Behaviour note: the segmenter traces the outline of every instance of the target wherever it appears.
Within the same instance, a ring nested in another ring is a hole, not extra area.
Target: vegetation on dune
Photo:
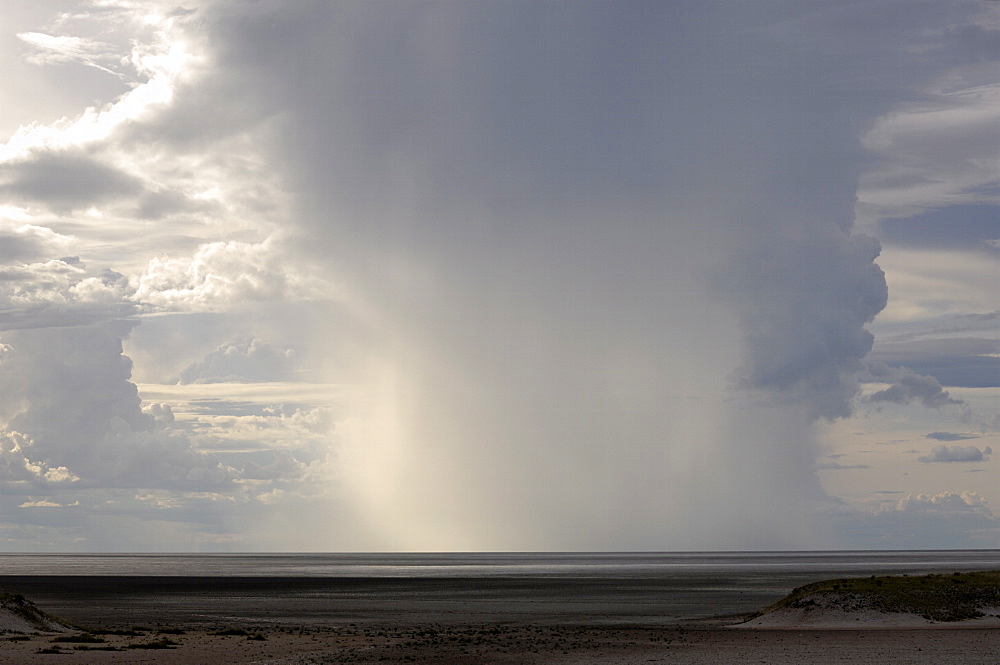
[[[250,634],[244,629],[240,628],[228,628],[213,632],[212,635],[223,636],[246,636]]]
[[[162,627],[157,629],[156,633],[163,635],[169,634],[170,635],[182,635],[186,633],[184,629],[173,627]]]
[[[50,630],[52,625],[67,625],[59,619],[42,611],[33,603],[20,594],[15,594],[0,592],[0,608],[20,618],[40,631]]]
[[[882,612],[912,613],[933,621],[949,622],[983,617],[985,608],[1000,607],[1000,571],[943,574],[876,576],[827,580],[810,584],[794,589],[789,595],[755,615],[759,616],[783,608],[833,607],[848,611],[871,610]]]
[[[80,644],[97,643],[104,643],[105,640],[91,633],[81,633],[83,634],[58,636],[52,639],[52,642],[57,643],[76,643]]]
[[[126,649],[143,649],[147,650],[168,649],[173,649],[180,645],[180,643],[165,637],[160,638],[160,639],[145,643],[135,643],[127,645]]]
[[[132,637],[145,636],[149,629],[138,627],[139,628],[127,629],[109,629],[99,628],[88,631],[92,634],[97,635],[124,636]]]

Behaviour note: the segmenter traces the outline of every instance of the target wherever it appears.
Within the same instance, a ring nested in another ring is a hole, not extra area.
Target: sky
[[[1000,3],[992,0],[467,1],[7,0],[0,13],[0,551],[616,551],[1000,548],[1000,351]]]

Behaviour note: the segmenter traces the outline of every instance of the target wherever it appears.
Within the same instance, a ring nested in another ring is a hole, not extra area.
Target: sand
[[[2,594],[0,598],[0,634],[33,634],[38,633],[55,634],[68,632],[73,629],[59,620],[44,613],[34,603],[20,595]]]
[[[807,663],[852,663],[972,665],[995,663],[1000,646],[1000,631],[977,628],[956,630],[886,629],[850,630],[736,630],[703,626],[658,628],[646,627],[599,627],[584,625],[567,626],[433,626],[329,628],[307,629],[303,632],[263,628],[264,640],[234,635],[219,635],[203,630],[167,635],[103,636],[104,644],[53,643],[50,636],[32,636],[14,641],[0,641],[0,652],[7,663],[83,662],[87,663],[232,664],[310,665],[320,663],[432,663],[445,665],[528,664],[556,663],[569,665],[663,663],[690,665],[729,663],[770,663],[776,665]],[[166,637],[177,645],[155,650],[128,648],[155,642]],[[57,646],[64,655],[38,653]],[[120,651],[99,651],[95,648],[124,648]]]
[[[554,585],[544,591],[518,596],[512,583],[477,590],[462,601],[461,589],[449,587],[446,592],[433,583],[353,581],[173,579],[26,578],[19,580],[41,609],[96,631],[91,642],[66,641],[67,635],[0,635],[0,659],[13,663],[108,663],[308,665],[336,663],[476,665],[551,664],[579,665],[765,663],[776,665],[805,663],[962,664],[996,663],[1000,647],[1000,623],[913,624],[912,617],[884,616],[876,617],[810,616],[807,626],[796,616],[772,617],[767,624],[736,626],[737,617],[692,620],[658,615],[655,598],[621,584],[597,592],[593,586]],[[3,578],[1,587],[10,589],[11,578]]]
[[[942,622],[934,621],[912,613],[894,612],[882,612],[874,610],[862,610],[846,611],[834,608],[798,608],[786,607],[738,624],[732,627],[739,629],[835,630],[840,629],[868,630],[879,629],[926,629],[930,630],[947,629],[1000,629],[1000,609],[991,607],[983,609],[984,617],[956,622]]]

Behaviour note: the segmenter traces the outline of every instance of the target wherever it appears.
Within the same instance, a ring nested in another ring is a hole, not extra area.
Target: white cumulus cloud
[[[224,241],[202,245],[193,256],[176,258],[162,257],[152,259],[144,273],[140,276],[134,299],[147,309],[155,311],[207,311],[226,308],[251,301],[305,298],[320,294],[317,284],[290,267],[275,241],[269,239],[259,243]]]
[[[931,495],[925,494],[911,494],[900,500],[894,505],[883,508],[881,512],[892,512],[941,515],[966,514],[972,514],[992,517],[992,512],[986,499],[979,493],[971,491],[945,492]]]
[[[283,380],[291,369],[296,358],[295,350],[288,348],[281,348],[250,336],[241,336],[230,340],[209,353],[201,360],[187,366],[180,374],[178,381],[183,384],[192,383],[204,383],[274,381]]]

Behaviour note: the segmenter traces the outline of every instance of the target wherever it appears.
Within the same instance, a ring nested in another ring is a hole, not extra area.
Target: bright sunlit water
[[[957,550],[951,551],[790,552],[746,553],[493,553],[337,554],[0,554],[0,575],[114,575],[155,576],[381,577],[462,578],[497,577],[545,577],[658,578],[734,580],[756,578],[776,580],[853,575],[916,573],[1000,568],[1000,550]]]

